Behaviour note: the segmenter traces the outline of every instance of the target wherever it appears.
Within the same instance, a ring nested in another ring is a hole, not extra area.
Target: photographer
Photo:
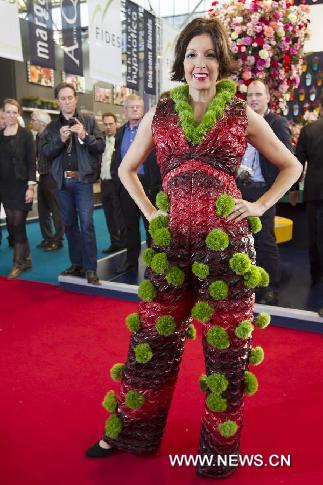
[[[274,230],[274,221],[276,213],[276,206],[274,205],[261,216],[262,230],[254,235],[256,252],[257,264],[261,266],[269,273],[270,279],[270,286],[264,290],[262,294],[258,294],[257,302],[265,304],[274,305],[278,304],[278,288],[280,277],[280,257]],[[243,199],[253,202],[259,199],[274,183],[278,174],[278,170],[276,166],[271,163],[249,143],[247,149],[241,163],[238,173],[237,184],[242,194]],[[268,88],[262,80],[255,79],[249,84],[247,94],[247,103],[250,108],[258,114],[262,116],[282,143],[292,152],[291,136],[287,120],[269,110],[270,95]]]
[[[96,271],[97,267],[97,249],[93,218],[93,182],[98,178],[102,154],[105,148],[104,138],[95,120],[92,116],[77,113],[77,99],[76,91],[73,85],[66,83],[62,83],[55,87],[55,96],[58,102],[60,110],[60,116],[48,125],[42,136],[41,147],[41,153],[51,162],[51,172],[59,190],[59,198],[63,221],[67,238],[70,258],[72,265],[61,273],[63,275],[84,277],[84,271],[89,284],[100,284]]]

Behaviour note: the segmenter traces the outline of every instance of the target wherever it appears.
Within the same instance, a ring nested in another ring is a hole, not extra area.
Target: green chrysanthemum
[[[152,248],[146,248],[143,254],[142,258],[145,265],[150,266],[152,259],[156,253],[155,252]]]
[[[142,343],[135,346],[134,349],[135,357],[137,362],[140,363],[144,364],[148,362],[152,359],[153,355],[152,349],[151,349],[150,345],[146,343]]]
[[[207,381],[207,376],[204,374],[202,374],[199,379],[199,386],[202,392],[206,392],[208,390]]]
[[[207,340],[208,344],[219,349],[225,349],[229,347],[230,343],[229,336],[225,329],[217,325],[216,325],[207,331]]]
[[[256,216],[250,216],[249,215],[248,220],[250,231],[254,234],[255,234],[261,231],[262,227],[262,224],[260,218]]]
[[[226,282],[222,280],[219,280],[212,282],[209,287],[209,293],[211,297],[215,300],[223,300],[227,298],[228,294],[228,286]]]
[[[149,224],[149,231],[152,236],[156,233],[156,231],[162,228],[167,228],[168,222],[168,216],[160,215],[151,220]]]
[[[249,371],[245,371],[244,376],[244,392],[249,396],[251,396],[255,394],[258,389],[258,382],[256,377],[253,373]]]
[[[234,203],[234,199],[231,195],[225,194],[221,194],[217,199],[215,204],[216,206],[216,214],[221,217],[228,217],[231,213],[234,207],[235,201]]]
[[[111,367],[110,372],[111,379],[115,381],[116,382],[120,380],[122,376],[123,370],[125,366],[125,364],[121,363],[116,363]]]
[[[140,321],[140,317],[139,313],[131,313],[133,314],[129,314],[126,318],[126,325],[131,332],[137,332],[140,328],[141,324]]]
[[[259,313],[254,322],[257,327],[261,329],[263,329],[267,327],[270,323],[271,322],[271,318],[270,314],[263,312],[264,313]]]
[[[163,336],[168,336],[174,333],[174,332],[176,328],[176,324],[175,320],[172,316],[168,315],[164,315],[157,318],[156,323],[156,328],[158,333]]]
[[[116,439],[122,430],[122,422],[120,418],[117,415],[113,414],[108,419],[105,424],[105,432],[106,436],[112,439]]]
[[[242,339],[246,339],[250,337],[251,337],[254,327],[250,321],[248,320],[243,320],[245,321],[241,321],[235,329],[235,334],[238,338]]]
[[[230,258],[229,263],[229,265],[233,272],[234,272],[238,275],[243,275],[248,272],[252,264],[250,259],[248,255],[244,253],[236,253]]]
[[[156,254],[155,255],[152,259],[151,264],[151,269],[155,272],[159,274],[164,274],[169,265],[166,253],[161,252]]]
[[[226,399],[221,397],[218,393],[212,392],[207,396],[206,403],[208,408],[212,411],[218,412],[222,412],[226,411],[227,407],[227,401]]]
[[[139,286],[138,291],[138,296],[143,300],[149,302],[153,300],[156,296],[157,295],[157,291],[155,287],[152,282],[148,280],[144,280]]]
[[[260,271],[261,279],[259,285],[259,286],[264,287],[268,287],[270,280],[269,275],[265,269],[261,267],[258,267],[259,273]]]
[[[210,249],[216,251],[218,251],[223,250],[227,248],[229,244],[229,238],[226,232],[221,229],[214,229],[207,235],[206,240],[206,246]]]
[[[171,234],[168,228],[164,227],[163,228],[157,229],[152,235],[152,237],[156,245],[163,247],[167,247],[171,244],[172,238]]]
[[[218,430],[221,436],[228,438],[233,436],[237,431],[238,430],[238,426],[235,422],[231,420],[228,420],[223,422],[218,425]]]
[[[156,207],[161,210],[167,212],[169,211],[169,199],[166,193],[162,191],[161,191],[157,194],[156,199]]]
[[[183,285],[185,279],[185,275],[184,271],[179,268],[175,266],[172,266],[167,269],[166,274],[166,279],[167,283],[176,287],[179,287]]]
[[[196,326],[195,328],[194,324],[190,323],[187,330],[186,334],[187,338],[191,340],[195,340],[197,336]]]
[[[228,379],[222,374],[220,373],[214,373],[207,376],[206,381],[208,387],[212,392],[220,394],[224,392],[227,388],[229,383]]]
[[[143,395],[136,391],[128,391],[125,396],[125,404],[131,409],[138,409],[142,407],[144,405],[145,399]]]
[[[244,274],[244,281],[245,287],[250,288],[255,288],[260,285],[262,279],[262,275],[261,272],[257,266],[253,265],[251,265],[251,266],[247,273]]]
[[[198,277],[198,278],[203,279],[207,278],[209,275],[209,266],[203,263],[197,262],[193,262],[192,269],[193,274]]]
[[[195,319],[203,323],[206,323],[212,316],[214,312],[214,309],[207,302],[199,301],[195,303],[195,304],[191,311],[191,316]]]
[[[110,390],[106,395],[102,403],[103,407],[108,411],[111,413],[114,413],[117,407],[117,402],[115,394],[116,393],[112,390]]]
[[[249,363],[256,366],[262,363],[264,359],[264,351],[262,347],[258,346],[251,349],[249,357]]]

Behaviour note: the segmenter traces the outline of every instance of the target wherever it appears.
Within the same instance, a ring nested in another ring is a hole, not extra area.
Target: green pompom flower
[[[166,274],[166,279],[167,283],[176,287],[179,287],[183,285],[185,279],[185,275],[184,271],[179,268],[175,266],[172,266],[167,269]]]
[[[262,363],[264,359],[264,351],[262,347],[258,346],[251,349],[249,357],[249,363],[256,366]]]
[[[217,199],[215,204],[216,206],[216,214],[221,217],[228,217],[231,213],[233,211],[234,205],[235,204],[234,199],[231,195],[225,194],[221,194]]]
[[[263,329],[267,327],[270,323],[271,322],[271,318],[270,314],[263,312],[264,313],[259,313],[254,322],[257,327],[261,329]]]
[[[209,266],[203,263],[197,262],[193,262],[192,269],[193,274],[198,277],[198,278],[203,279],[207,278],[209,275]]]
[[[125,404],[131,409],[138,409],[142,407],[144,405],[145,399],[143,395],[136,391],[128,391],[125,396]]]
[[[221,397],[218,393],[212,392],[207,396],[206,403],[208,408],[212,411],[218,412],[222,412],[226,411],[227,407],[227,401],[226,399]]]
[[[248,320],[243,320],[245,321],[241,321],[235,329],[235,336],[241,339],[246,339],[250,337],[251,337],[254,327],[250,321]]]
[[[195,328],[194,324],[190,323],[187,330],[186,334],[187,338],[191,340],[195,340],[197,336],[196,326]]]
[[[256,377],[253,373],[249,371],[245,371],[244,376],[244,391],[248,396],[252,396],[253,395],[257,392],[258,388],[258,382]]]
[[[238,430],[238,426],[235,422],[231,420],[228,420],[223,422],[218,425],[218,430],[221,436],[228,438],[233,436],[237,431]]]
[[[139,313],[131,313],[133,314],[129,314],[126,318],[126,325],[131,332],[137,332],[140,328],[141,324],[140,321],[140,317]]]
[[[116,393],[112,390],[110,390],[106,395],[102,403],[103,407],[108,411],[111,413],[114,413],[117,407],[117,402],[115,394]]]
[[[174,332],[176,328],[176,324],[175,320],[172,316],[168,315],[163,315],[165,316],[160,316],[156,321],[156,328],[158,333],[163,336],[168,336],[174,333]]]
[[[234,272],[238,275],[243,275],[249,271],[252,263],[248,255],[244,253],[236,253],[230,258],[229,263],[229,265],[233,272]]]
[[[169,265],[166,253],[159,252],[161,253],[156,253],[151,262],[151,269],[156,273],[161,274],[165,273],[165,272]]]
[[[207,302],[199,301],[195,303],[195,304],[191,311],[191,316],[195,319],[203,323],[206,323],[212,316],[214,312],[214,309]]]
[[[142,258],[145,265],[150,266],[152,259],[156,253],[155,252],[152,248],[146,248],[143,254]]]
[[[105,424],[105,432],[106,436],[112,439],[116,439],[122,430],[122,422],[120,418],[117,415],[113,414],[108,419]]]
[[[207,381],[207,376],[204,374],[202,374],[199,379],[199,386],[202,392],[206,392],[208,390]]]
[[[265,269],[261,267],[258,267],[259,273],[260,271],[261,279],[259,285],[259,286],[264,287],[268,287],[270,280],[269,275]]]
[[[148,280],[144,280],[139,286],[138,291],[138,296],[143,300],[149,302],[153,300],[156,296],[157,295],[157,291],[155,287],[152,282]]]
[[[168,196],[165,192],[161,191],[157,194],[156,199],[156,207],[161,210],[167,212],[169,211],[169,200]]]
[[[230,343],[229,336],[225,329],[217,325],[216,325],[207,331],[207,340],[208,344],[219,349],[225,349],[229,347]]]
[[[162,228],[167,228],[168,222],[168,216],[160,215],[151,220],[149,224],[149,233],[153,236],[157,230],[161,229]]]
[[[251,265],[251,266],[247,273],[244,274],[244,283],[245,287],[249,288],[255,288],[260,285],[262,277],[258,267],[254,265]]]
[[[135,357],[137,362],[140,363],[144,364],[148,362],[152,359],[153,355],[152,349],[151,348],[149,344],[145,343],[137,344],[134,348]]]
[[[165,247],[169,246],[171,244],[172,238],[171,234],[168,228],[164,227],[163,228],[157,229],[152,235],[152,237],[157,246]]]
[[[206,381],[208,388],[214,393],[222,394],[227,388],[229,384],[228,380],[223,374],[219,373],[214,373],[207,376]]]
[[[254,234],[255,234],[261,231],[262,227],[262,223],[259,217],[255,216],[250,216],[249,215],[248,220],[250,231]]]
[[[120,380],[122,376],[123,370],[125,366],[125,364],[121,363],[117,363],[113,365],[110,370],[110,376],[112,380],[116,382]]]
[[[214,300],[223,300],[227,298],[229,289],[227,284],[225,281],[221,280],[217,280],[217,281],[212,282],[209,287],[209,293]]]
[[[216,251],[218,251],[223,250],[227,248],[229,244],[229,238],[226,232],[221,229],[214,229],[207,235],[206,240],[206,246],[210,249]]]

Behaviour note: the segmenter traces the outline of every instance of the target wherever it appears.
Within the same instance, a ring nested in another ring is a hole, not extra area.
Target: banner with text
[[[126,0],[125,7],[126,38],[127,67],[126,82],[127,87],[134,90],[139,91],[139,17],[139,9],[138,5],[129,0]]]
[[[64,72],[77,75],[83,76],[82,40],[80,6],[80,0],[61,0],[62,35],[63,40],[64,62]]]
[[[18,2],[13,0],[2,0],[0,3],[0,57],[19,61],[23,61],[22,45],[21,42],[20,26],[18,14]]]
[[[144,70],[145,74],[144,79],[144,93],[156,95],[156,17],[152,14],[146,10],[144,10]]]
[[[121,4],[120,0],[88,0],[89,24],[89,49],[90,71],[90,77],[94,79],[114,84],[122,84],[122,67],[121,34],[121,19],[120,14],[121,8]]]
[[[174,58],[174,50],[178,33],[178,30],[176,29],[165,20],[162,20],[162,47],[161,51],[162,55],[161,62],[161,71],[160,88],[161,92],[166,91],[172,88],[178,84],[170,80],[170,74]]]
[[[30,57],[30,63],[38,66],[51,68],[55,69],[55,51],[52,26],[52,10],[51,0],[28,0],[28,13]]]

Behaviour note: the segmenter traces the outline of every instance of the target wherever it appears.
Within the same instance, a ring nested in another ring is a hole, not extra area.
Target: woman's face
[[[185,79],[190,88],[193,88],[199,90],[206,90],[215,86],[219,73],[219,63],[216,57],[212,40],[209,34],[201,34],[201,35],[194,37],[190,42],[187,47],[184,60],[184,71]]]
[[[5,104],[4,109],[4,117],[6,126],[12,126],[17,124],[18,122],[18,114],[19,116],[18,108],[15,106],[11,104]]]

